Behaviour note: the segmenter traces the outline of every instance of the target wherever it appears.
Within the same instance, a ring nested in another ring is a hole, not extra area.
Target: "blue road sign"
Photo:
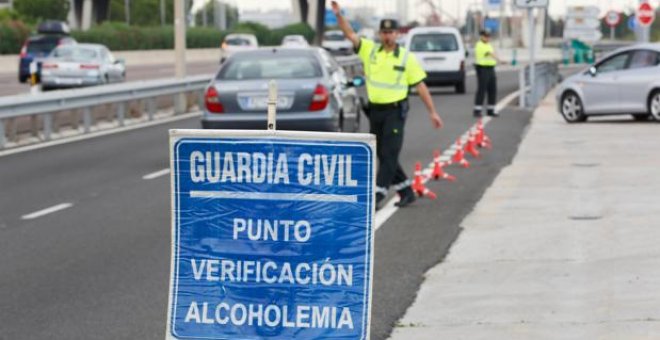
[[[492,33],[494,33],[498,31],[499,29],[499,19],[491,18],[486,18],[484,21],[484,29],[489,32]]]
[[[324,24],[327,26],[334,26],[338,25],[337,17],[331,9],[326,9],[325,12],[324,20]],[[341,8],[341,12],[345,17],[345,10]]]
[[[637,21],[635,15],[631,15],[628,19],[627,24],[628,29],[632,31],[635,31],[637,25]]]
[[[374,140],[370,135],[318,134],[288,132],[172,130],[171,135],[172,197],[172,263],[167,339],[368,339],[372,280],[373,234]]]

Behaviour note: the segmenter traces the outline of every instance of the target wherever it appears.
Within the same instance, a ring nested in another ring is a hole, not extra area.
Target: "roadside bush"
[[[122,23],[106,23],[86,31],[76,31],[72,32],[72,36],[80,42],[104,44],[112,50],[139,50],[162,49],[170,49],[174,48],[174,28],[171,26],[159,27],[146,27],[128,26]],[[223,36],[223,32],[212,28],[189,28],[187,31],[187,48],[204,48],[219,47],[221,40]]]
[[[315,36],[315,32],[308,24],[304,23],[298,23],[275,29],[271,33],[271,40],[273,45],[279,45],[284,37],[284,36],[289,35],[303,35],[308,42],[311,43]]]
[[[30,27],[29,27],[21,21],[15,20],[5,20],[0,22],[0,54],[16,54],[20,53],[21,47],[30,34]]]
[[[70,34],[80,43],[97,43],[105,45],[113,51],[129,50],[174,49],[174,26],[160,26],[150,27],[130,26],[120,22],[106,22],[87,31],[74,31]],[[187,48],[214,48],[219,47],[225,35],[229,33],[248,33],[255,34],[261,46],[279,45],[284,35],[297,34],[303,35],[311,43],[315,33],[307,24],[301,23],[291,25],[271,30],[262,24],[248,22],[239,24],[229,31],[225,32],[213,28],[203,27],[196,27],[187,29]],[[0,21],[0,54],[17,54],[25,40],[31,32],[31,28],[22,21],[6,19]]]

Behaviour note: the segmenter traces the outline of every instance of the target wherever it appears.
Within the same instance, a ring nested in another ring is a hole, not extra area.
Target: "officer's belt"
[[[372,110],[379,111],[384,111],[397,109],[401,107],[401,103],[405,101],[405,99],[403,100],[391,103],[382,104],[378,103],[374,103],[370,102],[368,107]]]

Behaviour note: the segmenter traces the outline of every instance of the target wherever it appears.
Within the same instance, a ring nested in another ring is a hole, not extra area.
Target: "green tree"
[[[69,12],[70,0],[13,0],[13,6],[17,13],[27,21],[32,22],[36,22],[48,19],[66,21]]]

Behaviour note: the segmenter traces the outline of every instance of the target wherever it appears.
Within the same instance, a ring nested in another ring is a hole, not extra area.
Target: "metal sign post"
[[[532,106],[536,104],[536,90],[535,81],[536,83],[535,74],[535,53],[536,55],[535,46],[535,22],[533,8],[547,8],[548,4],[548,0],[515,0],[516,8],[527,9],[529,32],[530,39],[529,37],[530,58],[529,62],[530,68],[530,99]],[[520,89],[522,94],[526,89]]]
[[[536,98],[535,75],[535,28],[535,22],[533,14],[533,8],[529,7],[527,10],[530,40],[529,42],[530,48],[530,61],[529,59],[530,67],[530,94],[532,105],[536,105]]]
[[[276,114],[278,99],[277,85],[274,79],[269,82],[269,92],[267,114],[267,130],[276,130]]]

